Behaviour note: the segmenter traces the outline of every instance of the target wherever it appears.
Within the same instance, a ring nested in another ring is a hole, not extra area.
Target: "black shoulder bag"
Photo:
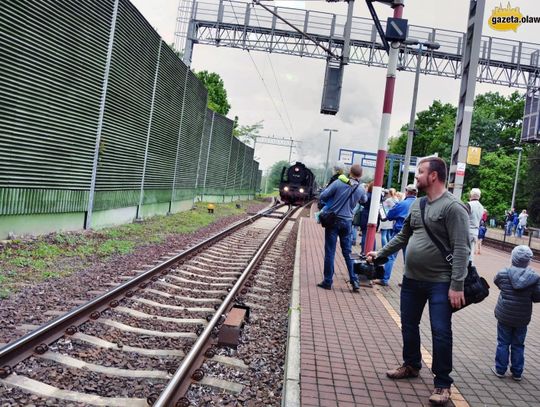
[[[330,228],[334,226],[337,220],[337,214],[349,200],[352,195],[361,183],[357,183],[357,184],[351,191],[348,196],[336,211],[324,211],[320,213],[319,218],[320,223],[323,228]]]
[[[484,278],[480,277],[475,266],[469,260],[467,271],[467,275],[464,281],[464,286],[465,306],[483,301],[489,294],[489,290],[490,286]],[[423,225],[425,230],[433,242],[437,247],[449,265],[453,265],[453,254],[447,250],[441,242],[435,237],[427,226],[424,219],[425,208],[427,200],[424,196],[420,201],[421,216]],[[453,308],[453,312],[459,310]]]

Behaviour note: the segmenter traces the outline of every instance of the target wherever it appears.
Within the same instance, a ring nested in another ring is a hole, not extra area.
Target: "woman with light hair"
[[[383,190],[384,194],[384,198],[381,206],[385,216],[381,216],[381,222],[379,227],[381,238],[381,244],[383,248],[390,240],[393,236],[394,221],[386,219],[386,215],[390,209],[394,207],[398,201],[396,197],[396,190],[393,188]]]
[[[468,203],[469,211],[469,225],[471,248],[470,260],[473,261],[476,250],[476,245],[478,241],[478,237],[481,219],[485,210],[483,206],[479,201],[481,196],[481,192],[479,188],[472,188],[469,193],[470,199]]]
[[[527,224],[528,214],[526,209],[523,209],[521,213],[518,218],[517,235],[518,238],[522,238],[524,232],[527,226]]]

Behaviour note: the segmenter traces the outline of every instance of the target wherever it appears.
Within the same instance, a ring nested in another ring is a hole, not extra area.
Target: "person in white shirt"
[[[481,196],[481,192],[479,188],[472,188],[469,194],[470,198],[468,205],[470,210],[469,217],[469,225],[471,248],[470,260],[474,261],[475,247],[478,240],[479,229],[483,214],[485,210],[483,206],[479,201]]]
[[[527,225],[527,221],[528,215],[527,210],[523,209],[521,213],[518,217],[517,236],[517,237],[521,238],[522,237]]]

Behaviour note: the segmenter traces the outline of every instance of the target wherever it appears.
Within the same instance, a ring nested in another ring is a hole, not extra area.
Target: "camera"
[[[367,257],[363,254],[358,255],[351,255],[353,262],[353,271],[357,274],[365,276],[368,280],[379,279],[383,279],[385,271],[384,264],[388,261],[388,257],[378,257],[374,259],[372,263],[367,263]]]

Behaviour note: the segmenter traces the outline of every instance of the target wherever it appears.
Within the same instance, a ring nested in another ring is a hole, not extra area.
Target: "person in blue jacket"
[[[494,282],[500,290],[498,301],[495,310],[495,316],[497,320],[497,344],[495,360],[495,364],[492,368],[493,373],[500,378],[504,377],[510,364],[510,369],[513,380],[521,381],[524,367],[524,352],[527,327],[531,320],[533,302],[540,302],[540,277],[528,266],[534,254],[527,245],[518,245],[511,251],[511,267],[503,269],[496,275]]]
[[[403,227],[404,222],[407,216],[409,215],[411,206],[416,199],[417,193],[417,188],[413,183],[406,186],[406,194],[405,198],[388,211],[386,219],[395,221],[393,231],[393,236],[396,236],[400,232]],[[373,280],[373,283],[385,286],[388,285],[394,263],[397,253],[390,255],[387,262],[384,266],[385,270],[384,278],[380,280]],[[404,260],[406,253],[406,246],[402,250]]]
[[[339,237],[341,249],[349,274],[350,281],[355,292],[359,290],[358,276],[354,273],[353,266],[353,262],[350,256],[351,252],[351,241],[352,211],[358,202],[365,202],[366,198],[366,194],[364,189],[359,183],[362,173],[362,166],[355,164],[351,166],[350,177],[350,185],[343,182],[334,182],[320,194],[320,200],[324,202],[333,202],[328,211],[335,211],[337,218],[336,223],[325,228],[325,253],[324,260],[323,281],[316,285],[319,287],[328,290],[332,289],[334,270],[334,264],[337,241]]]

